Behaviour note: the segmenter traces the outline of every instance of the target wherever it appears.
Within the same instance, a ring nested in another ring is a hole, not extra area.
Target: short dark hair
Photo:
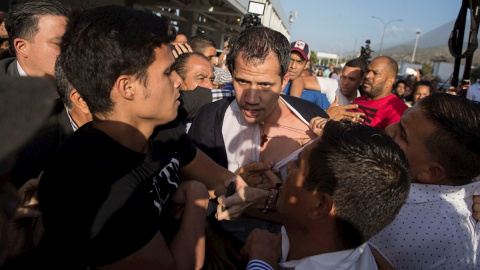
[[[31,42],[39,30],[38,23],[40,17],[49,15],[69,17],[72,11],[68,5],[56,0],[28,0],[15,5],[9,10],[5,25],[9,37],[10,51],[13,55],[16,55],[14,44],[14,40],[17,38],[22,38]]]
[[[430,95],[420,100],[416,105],[420,107],[424,113],[425,117],[434,124],[436,130],[423,140],[431,158],[444,167],[447,180],[454,181],[456,185],[462,185],[470,183],[472,179],[480,174],[480,167],[478,163],[480,159],[480,103],[472,101],[460,96],[455,96],[442,93]]]
[[[146,85],[147,79],[147,69],[155,60],[155,47],[168,46],[169,40],[168,33],[170,29],[167,21],[152,13],[121,6],[111,5],[113,6],[102,6],[84,10],[71,19],[67,26],[61,50],[62,66],[67,78],[86,102],[94,118],[96,113],[105,115],[112,110],[113,104],[110,98],[110,94],[114,84],[120,75],[133,75]]]
[[[306,189],[324,192],[332,196],[336,215],[343,228],[339,235],[349,244],[356,247],[367,241],[393,221],[408,196],[410,185],[410,178],[407,160],[404,154],[397,144],[384,132],[375,128],[346,120],[336,121],[329,120],[324,127],[322,134],[310,155],[309,164],[312,164],[304,185]]]
[[[74,88],[70,83],[66,77],[61,65],[61,56],[58,56],[55,63],[54,76],[57,88],[57,91],[64,104],[67,109],[71,109],[72,107],[72,102],[70,98],[70,94],[71,92]]]
[[[193,37],[192,37],[189,43],[188,43],[192,49],[193,52],[196,52],[203,53],[207,47],[212,47],[216,48],[216,43],[211,39],[204,35],[197,35]]]
[[[419,86],[424,86],[428,87],[429,91],[430,94],[431,92],[431,83],[428,81],[422,80],[424,81],[419,81],[415,83],[414,88],[412,92],[412,94],[416,93],[417,90]]]
[[[398,84],[402,83],[406,86],[407,86],[406,81],[405,81],[401,79],[399,80],[398,80],[394,83],[393,88],[394,90],[398,85]]]
[[[209,64],[211,67],[209,59],[206,56],[201,53],[197,52],[192,52],[194,53],[186,53],[179,55],[175,60],[175,64],[174,62],[173,68],[182,79],[183,80],[185,80],[186,74],[188,72],[189,68],[187,64],[188,64],[189,59],[193,56],[197,56],[201,58],[206,60]],[[213,66],[212,69],[213,71]]]
[[[361,73],[362,78],[365,74],[367,69],[367,64],[363,59],[359,58],[355,58],[350,60],[345,63],[345,66],[356,68],[359,68],[361,72]]]
[[[235,67],[235,59],[241,55],[242,59],[246,61],[261,64],[264,62],[269,53],[273,53],[277,58],[279,62],[279,75],[283,78],[287,72],[290,61],[291,53],[290,44],[287,38],[281,33],[266,27],[249,27],[244,30],[229,43],[229,52],[226,59],[227,65],[231,73],[233,74]]]

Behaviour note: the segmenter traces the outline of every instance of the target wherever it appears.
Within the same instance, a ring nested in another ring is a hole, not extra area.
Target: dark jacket
[[[228,169],[228,162],[222,132],[223,121],[225,113],[230,104],[236,97],[230,97],[232,98],[225,99],[203,106],[196,116],[194,121],[189,130],[189,134],[192,140],[197,146],[200,149],[216,162],[222,166]],[[308,121],[317,116],[329,118],[328,114],[321,108],[317,105],[309,101],[291,96],[286,95],[282,95],[282,98],[288,102],[293,107]]]

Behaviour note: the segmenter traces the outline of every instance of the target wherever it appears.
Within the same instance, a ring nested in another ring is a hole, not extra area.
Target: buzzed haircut
[[[196,56],[201,58],[208,62],[209,66],[210,65],[210,61],[209,60],[206,56],[201,53],[195,52],[191,53],[186,53],[179,55],[175,60],[175,64],[174,62],[173,68],[184,81],[186,77],[186,73],[189,71],[188,62],[191,57]],[[212,69],[213,71],[213,66]]]
[[[279,32],[266,27],[249,27],[244,30],[229,43],[229,52],[226,59],[227,65],[233,75],[235,68],[235,62],[236,58],[241,56],[244,61],[255,64],[263,64],[267,56],[271,53],[279,60],[279,74],[282,79],[287,73],[291,55],[290,47],[290,43],[286,37]]]
[[[49,15],[54,16],[63,16],[68,18],[72,12],[71,8],[67,5],[57,0],[28,0],[15,5],[9,10],[5,25],[7,31],[9,36],[10,51],[12,55],[16,55],[14,44],[14,40],[17,38],[21,38],[31,42],[39,30],[38,22],[40,17]]]
[[[80,12],[69,21],[63,39],[63,43],[61,47],[62,67],[68,80],[79,93],[86,102],[93,117],[97,114],[107,115],[113,109],[113,103],[110,98],[111,91],[118,77],[122,75],[132,75],[146,85],[147,80],[147,69],[155,60],[155,49],[166,45],[170,42],[168,34],[170,30],[168,21],[150,12],[135,9],[116,5],[110,5],[87,9]]]
[[[211,39],[204,35],[197,35],[193,37],[192,37],[189,43],[188,43],[192,49],[193,52],[197,52],[202,53],[209,47],[217,48],[216,47],[216,43]]]
[[[364,243],[382,230],[393,221],[407,198],[410,186],[410,178],[407,160],[404,154],[397,144],[384,132],[376,128],[357,123],[353,123],[347,120],[335,121],[329,120],[324,127],[323,132],[317,143],[312,150],[309,159],[310,168],[303,187],[309,190],[315,190],[326,193],[332,196],[338,223],[342,230],[339,234],[343,241],[352,247],[356,247]]]
[[[472,101],[460,96],[456,96],[443,93],[430,95],[418,101],[415,106],[419,106],[428,120],[434,124],[436,130],[423,140],[430,157],[444,167],[446,178],[455,182],[456,185],[464,185],[470,183],[472,179],[480,175],[480,168],[479,164],[480,156],[480,102]]]
[[[367,70],[367,63],[363,60],[360,58],[355,58],[346,62],[345,65],[346,66],[354,68],[359,68],[361,73],[362,78],[365,74]]]

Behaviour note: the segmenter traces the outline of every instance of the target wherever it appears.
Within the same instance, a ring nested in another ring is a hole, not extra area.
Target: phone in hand
[[[235,191],[235,182],[234,181],[230,182],[230,183],[226,193],[225,197],[228,197],[232,195]],[[225,211],[225,207],[223,205],[222,207],[222,211]]]

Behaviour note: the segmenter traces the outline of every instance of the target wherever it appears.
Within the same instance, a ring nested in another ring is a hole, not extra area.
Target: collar
[[[480,191],[480,182],[478,177],[475,182],[465,185],[459,186],[455,186],[419,184],[415,183],[411,184],[409,194],[407,198],[407,203],[422,203],[436,201],[451,201],[462,200],[466,198],[471,198],[478,191]]]
[[[17,59],[17,68],[20,76],[22,76],[27,77],[28,75],[20,65]]]

